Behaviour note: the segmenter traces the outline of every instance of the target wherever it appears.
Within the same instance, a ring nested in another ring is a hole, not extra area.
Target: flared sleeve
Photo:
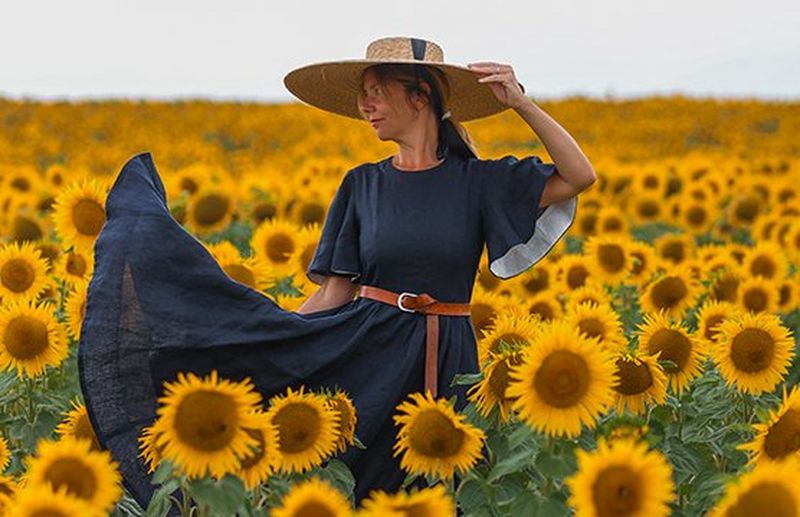
[[[361,266],[359,256],[359,224],[355,200],[353,168],[344,177],[330,205],[318,244],[313,257],[306,271],[306,275],[313,282],[321,286],[326,276],[339,275],[350,277],[354,281],[361,276]]]
[[[537,156],[528,156],[521,159],[509,155],[496,160],[488,160],[482,172],[481,209],[482,227],[487,248],[490,272],[497,277],[505,279],[518,275],[540,261],[564,235],[574,221],[577,208],[577,196],[542,208],[539,205],[547,179],[557,171],[554,163],[545,163]]]

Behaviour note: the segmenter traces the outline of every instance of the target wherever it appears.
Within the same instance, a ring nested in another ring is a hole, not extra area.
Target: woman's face
[[[408,131],[414,121],[418,119],[420,115],[410,104],[407,100],[405,91],[401,83],[389,79],[383,84],[379,83],[376,74],[371,70],[367,70],[363,76],[362,91],[357,101],[358,107],[364,118],[371,123],[379,139],[384,140],[398,140]]]

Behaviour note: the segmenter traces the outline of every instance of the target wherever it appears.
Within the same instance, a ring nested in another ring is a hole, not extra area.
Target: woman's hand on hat
[[[477,81],[483,83],[487,83],[499,101],[513,108],[519,107],[525,104],[530,103],[530,99],[527,98],[521,85],[516,78],[512,66],[493,62],[477,62],[466,65],[480,76]]]

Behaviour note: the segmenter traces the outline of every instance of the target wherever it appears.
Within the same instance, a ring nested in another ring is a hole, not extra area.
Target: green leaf
[[[456,499],[460,507],[466,511],[470,511],[479,507],[484,506],[487,502],[486,494],[484,492],[483,484],[481,481],[474,479],[470,479],[462,482],[459,486],[456,492]]]
[[[453,379],[450,385],[452,387],[458,385],[471,385],[475,384],[479,382],[483,379],[483,373],[469,373],[467,374],[456,374]]]
[[[241,480],[231,475],[227,475],[221,480],[217,481],[207,478],[202,478],[198,480],[193,480],[189,482],[189,490],[193,499],[199,503],[205,503],[212,509],[227,515],[232,515],[238,510],[246,496],[244,486]]]
[[[490,472],[487,480],[490,484],[502,477],[514,472],[518,472],[522,470],[533,461],[534,457],[529,449],[523,447],[516,451],[511,455],[504,458],[497,462]]]
[[[321,477],[334,485],[335,487],[348,496],[353,493],[355,485],[355,480],[352,473],[345,463],[337,459],[330,459],[327,464],[320,472]]]
[[[571,468],[567,461],[563,458],[543,450],[536,459],[535,465],[540,473],[552,479],[561,479],[571,473]]]
[[[147,507],[145,515],[148,517],[166,517],[171,506],[171,502],[168,498],[173,492],[179,488],[181,482],[176,478],[172,478],[158,488],[154,493]]]

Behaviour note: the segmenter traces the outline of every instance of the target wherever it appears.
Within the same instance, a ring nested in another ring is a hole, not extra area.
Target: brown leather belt
[[[374,286],[363,285],[359,291],[359,296],[379,301],[396,306],[401,310],[408,312],[418,312],[426,315],[426,346],[425,369],[425,389],[431,392],[433,397],[437,397],[438,375],[438,351],[439,315],[460,316],[469,316],[471,303],[463,303],[440,302],[426,293],[416,294],[407,292],[397,293]]]

